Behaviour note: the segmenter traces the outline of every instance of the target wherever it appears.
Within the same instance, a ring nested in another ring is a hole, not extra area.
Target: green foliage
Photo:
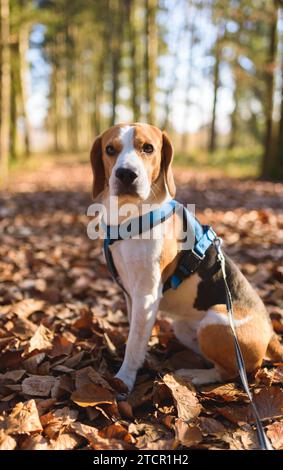
[[[209,152],[202,150],[195,150],[187,155],[180,153],[176,153],[174,163],[177,166],[182,166],[189,167],[197,171],[208,171],[208,172],[216,170],[230,176],[239,177],[258,177],[259,175],[262,147],[259,145],[252,145],[249,147],[235,147],[232,149],[219,148],[212,156]]]

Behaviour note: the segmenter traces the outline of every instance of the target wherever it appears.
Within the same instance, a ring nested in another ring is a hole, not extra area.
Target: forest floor
[[[159,318],[153,330],[146,361],[138,376],[135,388],[126,401],[116,402],[116,393],[121,391],[121,384],[112,378],[122,362],[128,330],[124,301],[119,289],[111,280],[103,259],[100,243],[89,240],[86,231],[90,220],[85,214],[90,202],[91,175],[89,164],[55,164],[50,162],[35,171],[19,172],[14,175],[8,189],[0,194],[0,369],[0,449],[251,449],[258,446],[250,407],[238,381],[195,388],[188,382],[177,380],[173,370],[184,367],[206,367],[198,356],[184,348],[174,337],[169,322]],[[195,173],[182,167],[175,170],[179,200],[196,204],[199,218],[212,226],[224,240],[226,250],[239,264],[243,271],[262,296],[277,332],[283,334],[283,215],[282,210],[283,184],[232,179],[219,174]],[[267,359],[250,381],[264,426],[275,448],[283,448],[283,363],[272,365]]]

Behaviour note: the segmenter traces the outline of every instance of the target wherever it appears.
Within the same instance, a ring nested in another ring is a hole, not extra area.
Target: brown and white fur
[[[197,385],[230,379],[238,376],[233,343],[229,327],[225,303],[224,286],[216,259],[215,248],[211,247],[206,258],[201,264],[197,272],[182,283],[177,290],[170,289],[163,296],[162,291],[163,282],[173,273],[179,258],[177,236],[173,240],[166,237],[173,223],[182,225],[182,221],[176,213],[165,222],[164,236],[160,239],[134,239],[118,241],[111,246],[114,263],[124,286],[129,295],[126,300],[130,325],[130,329],[123,363],[116,376],[126,384],[129,390],[133,388],[138,369],[142,366],[151,332],[159,310],[164,312],[173,319],[174,332],[182,344],[202,355],[214,366],[209,369],[182,369],[175,373],[190,379]],[[107,130],[95,140],[91,152],[91,160],[93,172],[93,196],[103,202],[109,209],[109,195],[118,195],[119,205],[129,202],[137,204],[138,209],[142,203],[160,204],[173,198],[175,194],[175,186],[171,167],[173,156],[173,147],[167,135],[154,126],[138,123],[117,125]],[[258,368],[267,352],[276,359],[282,359],[283,348],[274,332],[262,301],[235,264],[225,254],[228,282],[233,300],[236,327],[247,370],[251,372]],[[117,169],[129,170],[125,178],[118,177]],[[111,154],[107,154],[106,147]]]

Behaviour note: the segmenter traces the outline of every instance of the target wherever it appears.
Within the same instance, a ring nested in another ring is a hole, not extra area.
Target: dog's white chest
[[[139,296],[139,289],[146,291],[147,288],[150,295],[152,288],[160,284],[160,257],[162,246],[162,240],[150,240],[130,239],[116,242],[111,248],[114,263],[124,287],[131,296]]]
[[[160,259],[162,248],[162,240],[139,240],[131,239],[117,242],[111,247],[114,263],[124,287],[131,297],[139,297],[142,292],[150,296],[152,291],[161,287]],[[199,275],[195,274],[180,285],[177,290],[168,290],[163,297],[160,288],[160,303],[159,307],[161,311],[176,320],[182,320],[187,322],[190,327],[196,330],[205,313],[194,308],[194,304],[197,296],[198,286],[200,280]]]

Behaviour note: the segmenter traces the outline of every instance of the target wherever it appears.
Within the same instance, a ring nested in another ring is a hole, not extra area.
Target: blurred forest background
[[[249,174],[276,179],[283,177],[283,0],[71,0],[1,0],[1,61],[1,129],[0,140],[1,180],[6,180],[11,165],[26,162],[30,155],[62,154],[85,155],[95,135],[114,123],[121,121],[145,121],[167,129],[173,137],[177,154],[177,164],[226,168],[231,162],[248,169]]]

